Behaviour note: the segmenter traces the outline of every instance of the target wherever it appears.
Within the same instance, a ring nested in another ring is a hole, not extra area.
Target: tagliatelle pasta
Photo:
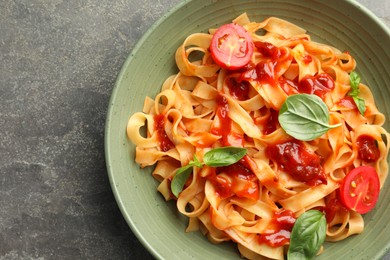
[[[334,242],[362,232],[365,226],[362,214],[345,206],[339,199],[340,187],[348,173],[361,166],[373,166],[378,173],[381,188],[387,178],[388,168],[389,134],[382,126],[386,118],[378,110],[369,86],[359,83],[359,98],[364,101],[364,114],[359,110],[351,95],[351,84],[350,75],[356,67],[356,62],[350,53],[340,51],[334,47],[312,41],[304,29],[281,19],[271,17],[261,22],[252,22],[245,13],[232,21],[246,29],[254,43],[254,51],[246,67],[230,70],[215,62],[210,52],[210,45],[216,29],[210,29],[209,33],[190,34],[178,48],[175,57],[179,72],[165,80],[156,98],[146,97],[143,110],[132,115],[127,124],[127,136],[136,146],[136,162],[142,167],[155,165],[153,176],[160,181],[158,190],[166,200],[176,200],[178,211],[189,218],[188,231],[200,231],[213,243],[236,241],[240,254],[249,259],[284,259],[289,243],[291,228],[284,220],[293,221],[308,210],[316,209],[325,213],[327,221],[326,240]],[[285,132],[278,121],[278,113],[289,96],[307,92],[322,99],[329,110],[329,125],[341,125],[331,129],[319,137],[309,141],[297,140]],[[221,167],[193,167],[189,178],[177,198],[172,194],[171,183],[178,169],[189,164],[195,155],[201,162],[205,153],[215,147],[232,146],[247,148],[247,153],[243,159],[233,165]],[[146,125],[146,133],[141,131]]]

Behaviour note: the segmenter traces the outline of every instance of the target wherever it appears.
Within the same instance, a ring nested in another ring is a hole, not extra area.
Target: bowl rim
[[[349,2],[356,7],[359,8],[371,18],[376,24],[380,26],[382,30],[384,30],[389,37],[390,37],[390,27],[385,24],[382,19],[381,19],[372,11],[362,4],[358,2],[356,1],[358,0],[346,0],[344,1]]]
[[[112,156],[110,148],[111,146],[111,142],[109,138],[109,134],[111,129],[110,123],[112,114],[113,114],[114,102],[119,91],[119,86],[126,72],[126,69],[133,60],[135,56],[134,54],[142,47],[144,43],[160,24],[170,17],[174,13],[190,2],[196,0],[184,0],[171,8],[153,23],[139,39],[131,50],[121,67],[120,71],[116,78],[112,92],[110,97],[106,115],[104,137],[104,146],[106,166],[108,176],[113,195],[123,217],[133,233],[141,244],[143,245],[145,249],[155,257],[161,259],[160,255],[150,244],[144,237],[134,223],[131,217],[129,216],[123,201],[115,184],[115,175],[112,171]]]

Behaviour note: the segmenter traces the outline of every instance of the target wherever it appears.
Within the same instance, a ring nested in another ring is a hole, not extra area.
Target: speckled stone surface
[[[176,4],[179,0],[29,0],[0,0],[0,259],[153,259],[137,240],[120,214],[109,184],[104,159],[104,128],[107,106],[116,77],[123,63],[138,40],[155,21]],[[371,10],[390,27],[390,0],[358,0]]]

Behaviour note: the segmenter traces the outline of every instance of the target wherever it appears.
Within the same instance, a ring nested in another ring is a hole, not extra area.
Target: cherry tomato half
[[[361,214],[367,213],[374,208],[378,199],[380,187],[380,181],[377,173],[374,167],[370,166],[359,166],[348,173],[344,179],[340,188],[340,195],[342,203],[349,209],[351,209]]]
[[[253,41],[249,33],[243,27],[239,25],[234,23],[229,23],[231,24],[226,24],[217,29],[213,36],[210,47],[211,56],[217,64],[226,69],[235,70],[243,67],[248,64],[252,56],[253,52]]]

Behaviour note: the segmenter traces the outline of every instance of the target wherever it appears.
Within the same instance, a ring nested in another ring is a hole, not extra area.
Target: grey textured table
[[[115,79],[123,63],[136,42],[150,26],[180,0],[83,0],[0,0],[0,207],[0,259],[153,259],[136,239],[122,217],[111,192],[104,161],[104,127],[106,110]],[[390,0],[358,0],[370,9],[390,27]]]

